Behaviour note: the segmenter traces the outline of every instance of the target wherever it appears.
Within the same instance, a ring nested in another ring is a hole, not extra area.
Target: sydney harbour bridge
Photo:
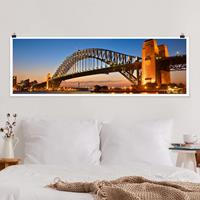
[[[46,82],[38,83],[32,86],[32,89],[35,90],[42,88],[48,88],[57,89],[62,81],[76,78],[81,77],[94,75],[101,74],[109,74],[114,72],[118,72],[127,79],[134,85],[138,86],[146,84],[143,80],[149,80],[154,82],[157,84],[162,84],[162,77],[166,76],[166,73],[170,73],[170,71],[181,71],[186,70],[186,55],[167,56],[163,54],[163,48],[159,48],[162,50],[161,53],[156,52],[156,49],[147,56],[147,55],[140,57],[136,56],[128,55],[110,50],[106,49],[94,48],[90,48],[88,49],[78,50],[64,60],[62,64],[58,68],[52,77],[48,75]],[[148,66],[146,65],[147,61],[151,64]],[[146,42],[151,42],[156,40],[149,40]],[[144,79],[145,74],[149,74]],[[164,76],[160,73],[165,72]],[[148,48],[147,50],[146,50],[148,55]],[[149,72],[149,68],[151,68]],[[144,46],[143,49],[144,52]]]

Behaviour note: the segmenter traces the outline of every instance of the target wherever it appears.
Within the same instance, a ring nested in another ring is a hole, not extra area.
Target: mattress
[[[186,181],[200,183],[200,176],[192,171],[173,167],[159,166],[155,166],[144,163],[135,163],[134,165],[126,166],[111,165],[107,166],[88,166],[84,167],[80,166],[73,166],[37,165],[20,165],[9,167],[4,170],[0,172],[0,200],[42,200],[46,199],[51,200],[92,200],[93,198],[91,194],[65,192],[57,191],[44,186],[48,185],[46,184],[52,183],[55,178],[58,177],[65,181],[91,181],[100,180],[104,179],[109,180],[117,178],[124,176],[142,176],[151,180]]]

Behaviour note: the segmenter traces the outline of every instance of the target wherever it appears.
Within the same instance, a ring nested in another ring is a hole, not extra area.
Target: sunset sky
[[[145,39],[17,39],[17,38],[13,40],[13,75],[17,75],[18,82],[25,79],[36,80],[40,82],[44,81],[48,72],[49,72],[53,75],[56,70],[66,57],[78,50],[89,48],[100,48],[107,49],[135,56],[141,56],[141,52],[143,43]],[[121,74],[117,73],[113,73],[108,75],[96,75],[74,79],[66,81],[64,84],[68,84],[70,85],[77,84],[77,82],[81,82],[84,86],[88,85],[92,85],[94,82],[99,83],[103,83],[115,86],[131,85],[131,83],[124,78]],[[157,39],[158,44],[166,44],[168,47],[170,57],[171,56],[176,55],[178,51],[181,54],[186,54],[186,39]],[[185,72],[173,72],[172,77],[173,82],[185,82]]]

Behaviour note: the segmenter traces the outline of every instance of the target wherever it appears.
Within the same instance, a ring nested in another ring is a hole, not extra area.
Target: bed
[[[23,143],[21,151],[24,155],[24,164],[10,167],[0,172],[0,200],[42,200],[46,199],[51,200],[93,200],[93,195],[85,193],[77,193],[58,191],[45,186],[53,182],[57,176],[62,180],[72,182],[81,181],[111,180],[125,176],[141,176],[151,180],[162,181],[187,181],[195,183],[200,183],[200,176],[192,171],[174,167],[170,157],[168,147],[170,139],[171,129],[171,121],[159,121],[131,124],[130,127],[113,124],[103,125],[95,121],[66,121],[33,120],[31,119],[24,122],[21,130],[22,136],[20,140]]]
[[[92,195],[83,193],[75,193],[58,191],[45,187],[48,184],[53,182],[56,177],[58,177],[66,181],[90,181],[106,179],[107,180],[111,180],[123,176],[133,175],[142,176],[152,180],[159,180],[182,181],[188,181],[198,183],[200,183],[200,176],[190,170],[186,170],[174,167],[155,166],[144,163],[135,163],[134,166],[120,166],[116,165],[102,166],[90,166],[84,167],[70,166],[44,165],[20,165],[9,167],[4,170],[0,172],[0,200],[42,200],[46,199],[51,200],[93,200]]]

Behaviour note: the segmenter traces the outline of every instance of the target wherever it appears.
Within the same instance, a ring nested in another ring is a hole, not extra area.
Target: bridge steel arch
[[[121,65],[132,64],[141,59],[141,58],[134,56],[132,56],[117,52],[105,49],[94,48],[90,48],[90,49],[79,50],[70,56],[66,58],[56,71],[52,78],[53,79],[55,79],[63,76],[67,74],[67,73],[73,65],[74,65],[79,61],[89,58],[97,59],[106,64],[110,67],[116,65]]]

